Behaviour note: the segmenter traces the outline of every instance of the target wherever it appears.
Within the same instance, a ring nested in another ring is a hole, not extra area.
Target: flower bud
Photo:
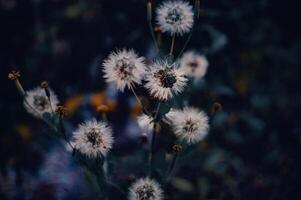
[[[174,153],[177,154],[182,152],[182,146],[178,144],[175,144],[175,146],[174,144],[172,148]]]
[[[212,113],[214,113],[218,112],[222,110],[222,105],[220,103],[216,102],[215,102],[212,107]]]
[[[68,109],[66,107],[62,106],[57,106],[57,109],[55,111],[59,116],[64,117],[68,115]]]
[[[12,71],[8,74],[8,78],[11,80],[15,80],[19,78],[20,76],[20,72],[18,71]]]
[[[45,89],[49,87],[49,86],[47,81],[43,81],[43,83],[42,81],[40,85],[41,87],[41,88]]]

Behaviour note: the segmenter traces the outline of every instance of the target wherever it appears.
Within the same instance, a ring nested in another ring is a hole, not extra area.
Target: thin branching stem
[[[149,117],[151,115],[149,111],[143,106],[142,102],[135,91],[133,87],[131,86],[130,88],[136,99],[139,104],[140,104],[141,108],[145,114],[146,113]]]
[[[152,5],[151,1],[147,1],[147,22],[150,30],[151,36],[155,46],[157,52],[159,52],[159,49],[156,38],[155,37],[154,31],[152,23]]]
[[[102,112],[101,114],[102,118],[103,121],[108,122],[108,118],[106,112]]]
[[[175,33],[172,37],[172,40],[170,49],[169,56],[173,56],[174,49],[175,43],[175,37],[176,39]]]
[[[59,122],[62,130],[60,131],[63,136],[63,138],[67,144],[71,147],[72,151],[74,148],[72,144],[71,144],[67,137],[66,130],[65,132],[66,128],[65,130],[64,120],[62,116],[59,116]]]
[[[157,119],[161,105],[161,101],[159,101],[157,105],[156,112],[155,110],[154,120],[157,121]]]
[[[107,185],[105,181],[104,180],[103,174],[102,176],[100,173],[93,173],[96,175],[97,183],[99,187],[99,195],[100,199],[106,199],[106,189],[107,191],[106,185]]]
[[[23,97],[26,96],[26,94],[25,90],[24,90],[22,85],[19,80],[20,79],[16,79],[15,82],[16,86],[18,90],[22,97],[23,95]]]
[[[178,153],[174,153],[173,156],[172,160],[170,164],[166,175],[166,180],[164,181],[168,182],[172,176],[174,170],[178,159]]]
[[[49,101],[51,112],[54,116],[55,113],[54,112],[53,106],[52,108],[51,97],[49,96],[47,96],[48,101]]]
[[[126,196],[127,195],[126,192],[124,192],[122,188],[121,188],[116,184],[115,183],[110,181],[111,180],[107,180],[106,183],[111,186],[118,190],[123,196]]]
[[[159,102],[156,109],[154,116],[154,122],[153,122],[154,124],[152,133],[150,146],[149,153],[149,157],[148,161],[149,163],[150,169],[149,173],[151,173],[152,169],[153,153],[154,153],[155,141],[158,129],[158,124],[157,119],[161,104],[161,101],[159,101]]]
[[[190,32],[185,42],[183,47],[177,57],[177,58],[181,57],[189,43],[192,37],[192,35],[196,26],[197,26],[200,13],[200,0],[195,0],[195,4],[194,11],[195,15],[194,19],[195,21],[191,31]]]

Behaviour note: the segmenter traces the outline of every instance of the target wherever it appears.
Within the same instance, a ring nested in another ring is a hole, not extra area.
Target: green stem
[[[168,182],[172,176],[174,170],[178,159],[178,153],[174,153],[173,156],[172,160],[169,167],[166,175],[166,180],[164,181]]]
[[[173,56],[173,54],[175,43],[175,33],[172,37],[172,40],[170,49],[169,56]]]
[[[52,115],[54,116],[55,112],[54,114],[54,110],[52,106],[51,99],[51,95],[49,89],[45,88],[44,91],[45,89],[45,93],[47,97],[50,107]]]
[[[106,183],[111,186],[118,190],[122,195],[126,197],[127,194],[116,184],[112,182],[107,180]]]
[[[194,10],[195,15],[194,20],[195,22],[192,28],[192,29],[189,34],[187,39],[184,44],[184,45],[177,58],[181,57],[184,52],[184,51],[186,48],[191,39],[193,32],[198,23],[198,21],[200,13],[200,0],[195,0],[195,6],[194,8],[195,12]]]
[[[25,97],[26,95],[26,93],[22,86],[22,85],[18,79],[16,79],[15,82],[17,89],[21,95],[21,96]]]
[[[95,160],[96,163],[94,163],[92,168],[90,167],[88,167],[89,169],[95,176],[98,187],[98,198],[96,199],[103,200],[107,199],[107,189],[106,176],[104,168],[104,163],[105,157],[101,155],[99,155]],[[83,163],[86,164],[86,162]]]
[[[154,117],[154,122],[153,122],[154,124],[152,134],[150,146],[149,153],[149,160],[148,158],[149,166],[149,174],[151,174],[152,170],[153,158],[155,143],[155,141],[157,133],[158,129],[157,131],[157,126],[158,124],[157,119],[161,104],[161,102],[159,102],[156,109]]]
[[[33,112],[35,112],[39,117],[40,115],[40,119],[53,129],[56,133],[57,131],[57,130],[55,126],[53,126],[53,124],[47,120],[42,117],[44,116],[41,116],[39,112],[33,107],[30,105],[25,96],[24,98],[24,102],[29,108],[33,110]]]
[[[158,103],[154,117],[154,120],[157,121],[158,114],[160,109],[161,103],[161,101],[158,102],[160,103]]]
[[[105,181],[104,178],[103,174],[101,173],[96,172],[95,175],[96,175],[97,183],[99,187],[99,196],[100,200],[102,200],[106,199],[106,194],[107,186]]]
[[[147,20],[148,24],[151,34],[151,36],[155,46],[157,52],[159,52],[159,49],[155,36],[152,24],[152,5],[151,1],[148,1],[147,4]]]
[[[61,129],[61,135],[63,135],[63,138],[65,141],[71,148],[73,151],[74,147],[73,146],[68,139],[66,133],[66,131],[63,118],[62,116],[59,116],[59,121]]]
[[[149,111],[143,106],[142,102],[136,93],[133,87],[131,86],[130,88],[135,97],[137,101],[141,107],[141,108],[145,114],[147,114],[149,117],[151,115]]]

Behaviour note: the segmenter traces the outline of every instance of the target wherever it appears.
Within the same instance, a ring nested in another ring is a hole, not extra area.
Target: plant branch
[[[151,1],[148,0],[147,3],[147,20],[151,35],[153,41],[157,52],[159,52],[159,49],[156,38],[155,37],[154,31],[152,23],[152,5]]]
[[[200,13],[200,0],[195,0],[195,4],[194,11],[195,15],[194,16],[194,21],[195,21],[191,31],[190,32],[187,39],[184,44],[184,45],[177,58],[181,57],[190,41],[195,28],[197,26]]]
[[[156,135],[158,133],[159,129],[159,125],[157,121],[158,114],[160,109],[161,103],[162,102],[159,102],[156,109],[154,117],[154,125],[152,133],[150,147],[149,151],[149,155],[148,160],[150,169],[149,172],[150,174],[152,170],[152,164],[154,151]]]
[[[137,101],[140,105],[144,113],[146,113],[149,117],[151,115],[149,111],[147,110],[146,109],[143,105],[140,99],[136,93],[133,87],[131,86],[130,88],[135,97]]]
[[[171,57],[173,54],[175,43],[175,36],[176,38],[175,33],[172,37],[172,40],[169,54]]]

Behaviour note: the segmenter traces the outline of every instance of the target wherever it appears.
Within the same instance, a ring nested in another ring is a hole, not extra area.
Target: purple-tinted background
[[[168,186],[167,193],[170,199],[292,199],[300,199],[300,163],[300,116],[300,52],[301,48],[299,7],[291,1],[269,0],[202,0],[202,16],[187,49],[197,49],[208,56],[210,66],[204,82],[192,95],[190,105],[199,106],[209,112],[212,104],[217,101],[223,105],[223,110],[212,119],[212,127],[208,138],[199,147],[200,153],[194,157],[184,157],[176,175],[188,181],[185,189],[172,185]],[[74,111],[68,119],[67,129],[69,133],[82,121],[96,116],[94,109],[95,103],[104,100],[102,95],[105,90],[115,110],[109,114],[109,119],[114,128],[116,140],[112,154],[123,160],[132,160],[126,155],[132,155],[141,148],[140,133],[133,116],[137,114],[135,110],[135,100],[130,92],[118,93],[112,89],[107,89],[101,77],[101,61],[113,50],[124,47],[133,48],[150,60],[154,54],[149,31],[146,22],[146,2],[142,0],[89,0],[85,1],[57,0],[0,0],[0,70],[1,74],[0,83],[0,199],[88,199],[92,192],[84,176],[83,172],[73,160],[62,144],[48,135],[49,131],[45,125],[27,114],[12,82],[6,78],[9,71],[15,69],[20,70],[24,87],[28,89],[35,87],[43,80],[47,80],[59,97],[61,102],[75,104]],[[129,172],[122,164],[116,168],[116,175],[124,186]],[[176,52],[180,51],[185,39],[179,39],[176,44]],[[138,88],[138,94],[143,95],[145,90]],[[119,199],[111,193],[112,199]],[[153,1],[156,5],[161,1]]]

